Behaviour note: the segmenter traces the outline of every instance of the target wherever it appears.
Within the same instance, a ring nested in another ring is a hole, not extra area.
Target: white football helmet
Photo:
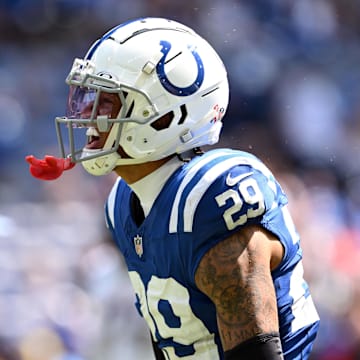
[[[116,166],[128,164],[137,164],[160,159],[172,154],[180,154],[188,150],[204,145],[217,143],[222,125],[222,119],[228,104],[229,91],[226,71],[222,61],[209,43],[189,28],[177,22],[160,18],[143,18],[120,25],[109,31],[92,45],[84,59],[76,59],[66,81],[70,86],[70,91],[66,117],[56,117],[55,123],[62,157],[71,157],[73,162],[81,162],[86,170],[93,175],[103,175],[112,171]],[[88,137],[108,132],[107,138],[101,148],[88,148],[82,143],[80,147],[76,146],[75,128],[85,128]],[[117,94],[121,108],[114,116],[100,113],[99,106],[103,93]],[[62,134],[62,124],[66,124],[70,143],[66,146]],[[121,156],[118,151],[120,146],[128,156]],[[85,115],[84,109],[90,106],[92,110]],[[65,152],[65,147],[70,147],[69,153]],[[166,115],[167,121],[159,121]]]

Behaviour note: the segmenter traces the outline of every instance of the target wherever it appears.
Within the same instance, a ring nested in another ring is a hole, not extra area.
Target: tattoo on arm
[[[266,245],[266,233],[256,227],[248,227],[215,246],[203,257],[196,274],[196,282],[199,289],[209,296],[216,306],[219,330],[224,349],[228,350],[248,339],[262,333],[278,331],[278,321],[276,299],[270,269],[270,252]]]

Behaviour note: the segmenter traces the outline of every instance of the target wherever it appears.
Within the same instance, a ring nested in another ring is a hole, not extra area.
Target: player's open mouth
[[[89,127],[86,133],[87,137],[87,141],[86,148],[89,149],[100,149],[103,147],[106,137],[107,136],[101,136],[95,127]]]

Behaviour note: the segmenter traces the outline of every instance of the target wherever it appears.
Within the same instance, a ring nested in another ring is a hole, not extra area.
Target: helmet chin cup
[[[92,175],[97,176],[107,175],[112,172],[117,165],[117,161],[121,158],[119,154],[115,152],[113,153],[97,157],[87,160],[82,161],[81,163],[85,170]],[[82,157],[92,156],[101,150],[95,150],[83,149]]]

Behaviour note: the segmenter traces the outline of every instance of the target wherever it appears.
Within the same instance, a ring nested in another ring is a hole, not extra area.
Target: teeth
[[[97,128],[91,127],[89,128],[88,128],[86,132],[86,136],[94,136],[99,137],[100,135],[96,129]]]

